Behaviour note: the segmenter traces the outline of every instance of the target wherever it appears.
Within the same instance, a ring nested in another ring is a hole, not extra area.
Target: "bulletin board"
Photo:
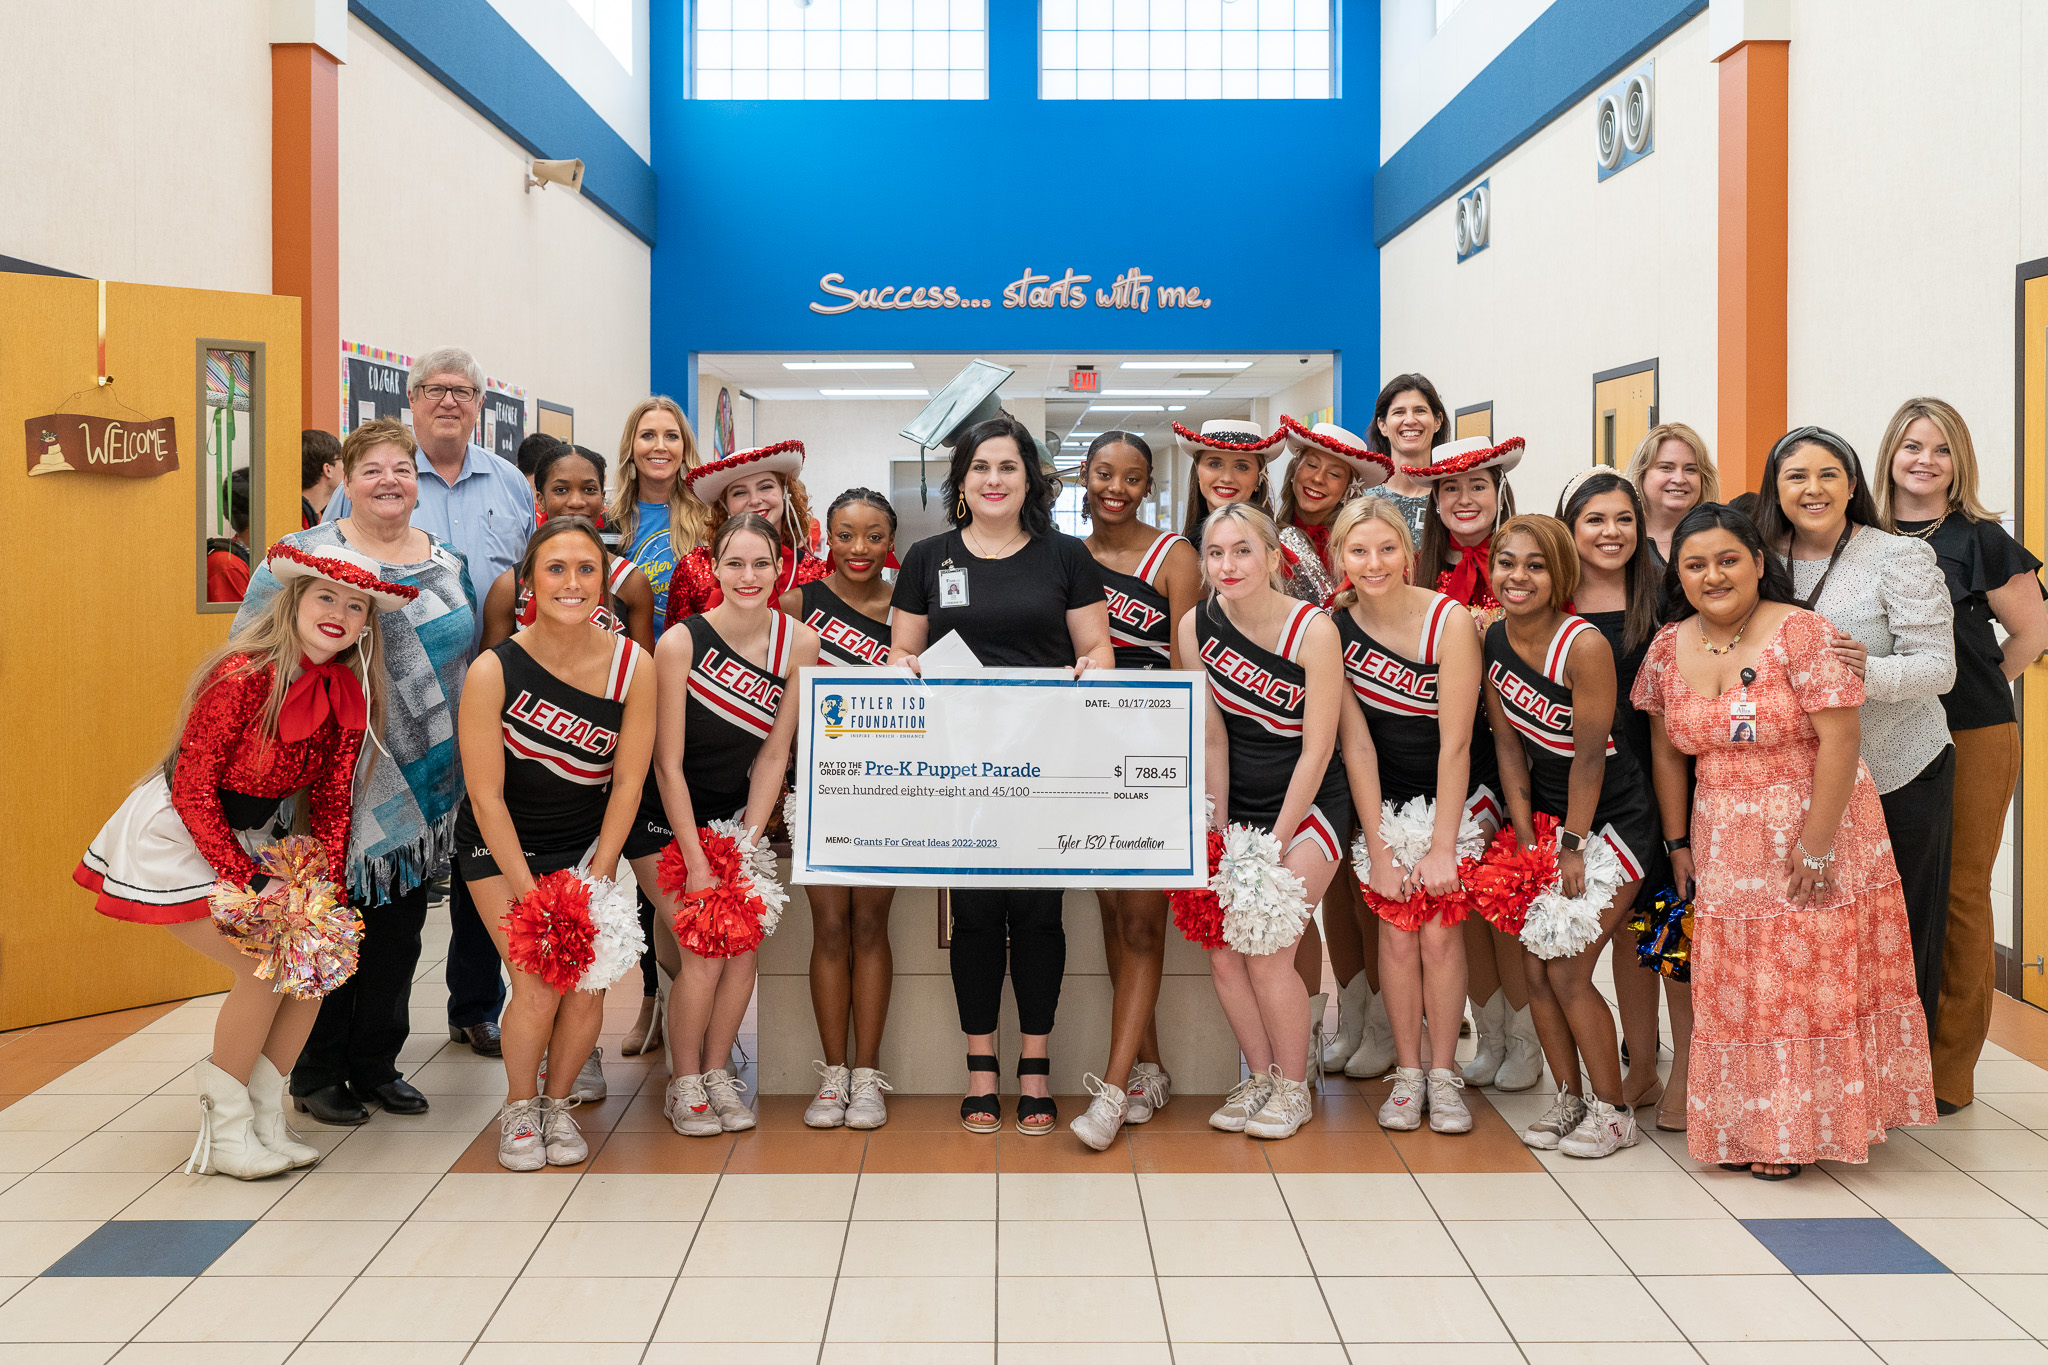
[[[337,433],[343,436],[365,422],[380,419],[395,419],[411,425],[407,378],[413,357],[394,351],[343,340],[342,345],[342,410]]]
[[[525,389],[493,379],[487,379],[480,421],[483,431],[477,443],[508,461],[516,462],[517,450],[527,431],[527,410]]]
[[[201,432],[233,410],[239,422],[255,419],[228,395],[225,408],[209,403],[202,339],[261,342],[270,361],[262,423],[268,458],[291,451],[291,466],[259,481],[257,524],[273,528],[297,526],[300,301],[290,298],[109,283],[106,287],[105,356],[121,406],[151,415],[173,414],[180,455],[177,469],[148,478],[28,477],[18,447],[0,467],[0,541],[17,546],[54,542],[82,572],[68,576],[61,590],[0,595],[0,692],[33,702],[0,710],[0,745],[9,756],[0,795],[0,1030],[224,990],[228,974],[157,929],[102,918],[70,876],[91,838],[168,744],[191,667],[227,637],[231,616],[198,612],[193,596],[195,509],[210,471]],[[0,274],[0,436],[23,432],[26,422],[84,389],[72,408],[112,412],[115,399],[95,386],[99,282],[65,277]]]

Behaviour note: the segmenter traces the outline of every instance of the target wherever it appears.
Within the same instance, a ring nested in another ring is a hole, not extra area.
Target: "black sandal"
[[[1001,1101],[998,1093],[965,1096],[961,1103],[961,1124],[967,1131],[979,1134],[994,1134],[1001,1126]],[[986,1054],[967,1054],[967,1065],[970,1078],[977,1073],[1000,1074],[998,1057]],[[975,1119],[975,1115],[994,1115],[987,1119]]]
[[[1056,1101],[1049,1097],[1041,1098],[1023,1095],[1018,1100],[1015,1128],[1022,1134],[1042,1137],[1057,1128],[1058,1112]],[[1019,1078],[1029,1075],[1050,1075],[1050,1063],[1048,1058],[1020,1058],[1018,1069]],[[1031,1126],[1025,1123],[1026,1118],[1045,1116],[1049,1121],[1043,1125]]]
[[[1751,1173],[1754,1179],[1775,1182],[1789,1180],[1799,1176],[1803,1169],[1803,1165],[1798,1163],[1760,1162],[1754,1165],[1784,1165],[1788,1168],[1782,1173],[1771,1173],[1755,1169]]]

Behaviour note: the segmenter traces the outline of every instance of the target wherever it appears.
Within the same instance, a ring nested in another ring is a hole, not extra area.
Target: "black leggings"
[[[951,968],[962,1031],[972,1036],[997,1032],[1006,965],[1013,984],[1022,1034],[1041,1035],[1052,1032],[1064,972],[1066,945],[1062,916],[1062,889],[1015,889],[1007,890],[952,890]]]
[[[1956,751],[1952,744],[1907,784],[1880,796],[1904,898],[1912,945],[1917,991],[1932,1032],[1937,1014],[1944,966],[1953,830],[1952,814]]]

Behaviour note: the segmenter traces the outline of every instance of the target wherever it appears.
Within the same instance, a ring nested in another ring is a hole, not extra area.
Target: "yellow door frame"
[[[2038,660],[2023,673],[2018,684],[2017,708],[2021,724],[2022,772],[2015,798],[2014,825],[2020,844],[2015,861],[2013,952],[2009,968],[1998,973],[2003,990],[2048,1009],[2048,976],[2037,966],[2048,952],[2048,743],[2031,744],[2034,734],[2048,736],[2048,664]],[[2048,382],[2048,257],[2017,266],[2015,305],[2015,463],[2018,495],[2014,521],[2019,540],[2038,556],[2048,557]],[[2029,799],[2036,790],[2045,793],[2040,801]]]

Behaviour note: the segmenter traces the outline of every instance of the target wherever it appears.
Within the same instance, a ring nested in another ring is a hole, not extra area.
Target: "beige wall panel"
[[[445,343],[467,346],[491,378],[522,385],[528,394],[574,407],[580,443],[612,456],[626,411],[645,394],[649,371],[650,249],[594,205],[555,187],[528,193],[522,187],[527,154],[359,21],[350,20],[349,61],[340,71],[341,315],[343,338],[414,354]]]
[[[0,694],[31,701],[0,714],[0,751],[9,755],[0,788],[0,997],[0,1030],[225,989],[227,975],[159,930],[100,917],[70,875],[90,840],[169,742],[190,672],[203,655],[226,639],[233,616],[196,611],[195,510],[203,441],[196,404],[198,338],[263,341],[268,363],[262,534],[297,527],[298,304],[273,297],[128,285],[107,286],[107,351],[119,402],[94,390],[97,289],[93,281],[0,274],[0,434],[10,434],[0,473],[0,540],[14,547],[46,542],[61,527],[65,556],[91,570],[0,600]],[[180,468],[155,478],[133,480],[79,474],[28,478],[21,439],[25,420],[59,410],[114,415],[122,405],[152,417],[175,415]]]
[[[1655,48],[1657,88],[1655,152],[1603,183],[1596,183],[1592,97],[1578,104],[1487,171],[1492,195],[1491,246],[1460,265],[1455,258],[1452,201],[1441,204],[1382,250],[1382,375],[1419,370],[1434,379],[1449,409],[1493,399],[1495,440],[1522,435],[1529,454],[1511,479],[1521,508],[1549,511],[1566,478],[1589,463],[1591,374],[1656,355],[1661,361],[1661,418],[1691,423],[1713,442],[1715,407],[1715,251],[1717,70],[1708,59],[1707,20],[1703,14]]]
[[[0,129],[5,129],[8,190],[0,195],[0,252],[91,277],[176,286],[261,293],[270,290],[270,92],[269,7],[265,0],[214,0],[201,9],[151,0],[105,0],[89,5],[10,1],[0,8]]]

